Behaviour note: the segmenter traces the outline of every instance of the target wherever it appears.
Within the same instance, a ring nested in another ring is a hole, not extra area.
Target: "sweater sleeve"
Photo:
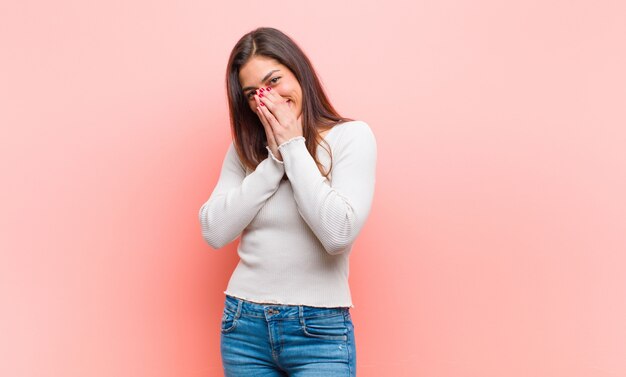
[[[202,205],[199,211],[199,218],[203,237],[208,244],[216,250],[235,240],[244,229],[254,218],[267,199],[271,197],[276,191],[284,174],[283,164],[270,156],[261,162],[252,173],[246,176],[246,171],[239,159],[233,144],[231,144],[224,159],[218,182],[207,202]]]
[[[377,150],[375,138],[370,128],[365,122],[360,121],[348,125],[332,150],[333,161],[331,175],[331,183],[321,174],[314,160],[308,151],[303,137],[294,138],[278,146],[283,158],[285,171],[291,183],[299,212],[328,253],[334,255],[347,251],[356,238],[369,214],[374,193]]]

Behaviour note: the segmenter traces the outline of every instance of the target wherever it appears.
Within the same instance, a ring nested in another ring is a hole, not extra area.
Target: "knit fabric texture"
[[[328,178],[323,176],[306,147],[304,137],[296,137],[279,145],[282,162],[270,155],[252,171],[245,168],[231,143],[224,159],[219,179],[210,197],[199,209],[199,218],[203,237],[212,248],[219,249],[240,237],[238,248],[239,262],[232,274],[225,292],[226,294],[259,303],[324,307],[353,307],[348,280],[349,272],[349,256],[354,242],[369,215],[374,193],[377,150],[375,138],[368,124],[362,121],[351,121],[335,125],[324,137],[332,152],[332,170]],[[321,145],[317,147],[318,159],[327,170],[330,166],[330,156]],[[286,172],[288,180],[281,179]]]

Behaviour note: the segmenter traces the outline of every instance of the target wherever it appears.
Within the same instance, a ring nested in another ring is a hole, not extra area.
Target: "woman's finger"
[[[284,128],[289,126],[292,122],[291,118],[294,118],[292,111],[286,103],[274,103],[264,97],[259,100],[265,105],[260,107],[265,110],[266,117],[270,123],[275,133],[279,132],[280,133],[284,132]]]
[[[282,161],[282,157],[278,148],[278,144],[274,135],[273,131],[270,126],[268,121],[262,111],[260,106],[257,106],[257,113],[264,127],[265,132],[268,146],[272,153],[277,159]]]
[[[273,97],[270,97],[270,93],[266,91],[259,93],[258,96],[260,103],[262,103],[264,107],[266,107],[272,112],[276,110],[274,102]]]
[[[262,94],[262,97],[265,97],[274,101],[279,98],[283,98],[274,90],[273,92],[269,87],[259,94]]]
[[[274,114],[280,117],[280,113],[288,109],[287,101],[275,91],[265,90],[259,93],[259,100]]]
[[[259,105],[257,105],[256,109],[256,113],[260,120],[264,128],[266,128],[270,127],[265,117],[261,111]]]
[[[267,121],[273,132],[276,132],[277,128],[281,126],[277,119],[274,115],[267,107],[268,106],[259,106],[260,109],[262,113]]]
[[[276,144],[276,138],[275,140],[274,132],[270,123],[266,116],[262,110],[263,106],[258,106],[256,107],[257,115],[258,115],[265,130],[267,138],[268,143],[272,148],[272,144]]]
[[[261,106],[257,104],[256,111],[257,115],[259,118],[266,132],[269,131],[273,134],[271,127],[268,120],[267,119],[264,114],[261,110]]]

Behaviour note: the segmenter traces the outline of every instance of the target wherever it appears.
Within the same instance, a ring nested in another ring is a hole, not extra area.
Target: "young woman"
[[[341,117],[328,100],[308,58],[292,39],[274,28],[259,28],[245,35],[237,42],[229,58],[226,80],[233,140],[225,157],[218,182],[207,202],[200,207],[199,216],[203,237],[214,248],[221,248],[241,235],[238,251],[240,260],[228,283],[221,327],[221,355],[226,376],[326,376],[354,376],[356,372],[356,354],[354,330],[350,315],[352,304],[348,279],[349,257],[352,245],[368,217],[374,192],[376,156],[376,141],[367,123]]]

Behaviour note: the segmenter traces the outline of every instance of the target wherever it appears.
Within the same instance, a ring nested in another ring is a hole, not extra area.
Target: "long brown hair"
[[[353,120],[339,115],[328,99],[310,61],[301,49],[292,39],[282,32],[274,28],[262,27],[254,30],[246,34],[237,42],[230,55],[227,67],[226,80],[232,135],[235,148],[243,164],[252,170],[263,160],[268,156],[265,131],[257,115],[251,110],[243,93],[239,79],[239,70],[249,59],[255,56],[261,56],[274,59],[289,69],[294,75],[301,86],[302,94],[302,115],[303,135],[306,141],[307,149],[315,161],[321,173],[327,177],[332,167],[332,154],[328,145],[321,137],[320,132],[331,128],[338,123]],[[331,167],[326,171],[316,156],[317,147],[321,142],[331,158]]]

